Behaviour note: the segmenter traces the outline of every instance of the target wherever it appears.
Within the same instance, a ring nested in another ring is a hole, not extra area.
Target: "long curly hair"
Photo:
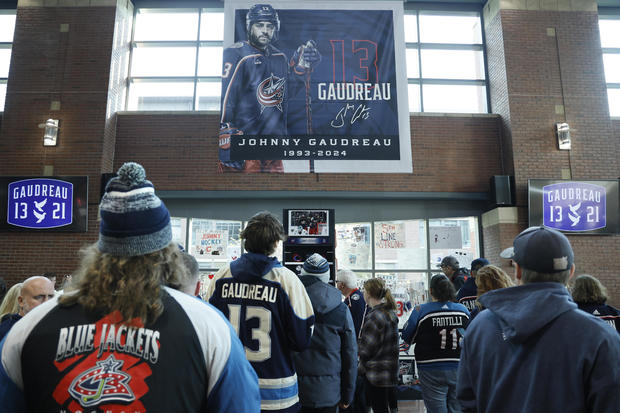
[[[118,310],[122,316],[123,323],[129,324],[133,319],[138,318],[146,325],[155,321],[163,313],[162,286],[166,285],[176,289],[180,288],[182,280],[187,276],[181,253],[176,243],[171,243],[164,249],[144,255],[131,257],[120,257],[100,252],[95,243],[80,251],[82,255],[81,264],[59,300],[60,305],[68,306],[78,303],[89,311],[105,314]]]
[[[577,303],[584,304],[605,304],[608,298],[606,289],[600,281],[591,275],[585,274],[576,277],[571,292],[573,300]]]
[[[475,280],[477,287],[477,295],[478,297],[483,294],[490,291],[514,286],[512,279],[499,267],[492,265],[486,265],[477,272]]]

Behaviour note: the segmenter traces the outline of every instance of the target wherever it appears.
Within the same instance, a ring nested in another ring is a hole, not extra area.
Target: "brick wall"
[[[60,7],[20,7],[17,11],[17,20],[8,82],[6,102],[3,118],[0,145],[1,160],[0,165],[0,174],[42,174],[43,165],[53,165],[55,175],[90,175],[92,181],[100,176],[104,148],[103,144],[114,25],[115,9],[111,7],[64,8]],[[55,147],[42,147],[43,130],[36,127],[49,117],[60,119],[59,145]],[[52,101],[60,101],[60,110],[50,110]],[[61,24],[68,24],[68,32],[60,32]]]
[[[513,147],[520,149],[513,151],[518,200],[520,205],[526,204],[527,179],[532,177],[543,178],[562,178],[562,169],[571,170],[573,179],[601,179],[615,177],[620,169],[613,141],[609,139],[611,129],[608,112],[602,60],[598,27],[598,15],[594,12],[565,12],[501,10],[501,20],[505,53],[510,112],[510,127]],[[557,141],[554,135],[554,123],[567,121],[573,130],[573,143],[571,152],[557,150]],[[564,113],[557,113],[556,105],[564,106]],[[550,29],[555,32],[555,36],[549,36]]]
[[[116,7],[20,7],[17,11],[17,20],[12,53],[6,101],[0,132],[0,175],[41,175],[45,165],[53,166],[53,175],[88,175],[90,179],[89,233],[82,234],[0,233],[0,275],[12,284],[29,276],[53,271],[60,275],[72,272],[78,263],[77,251],[80,247],[95,240],[97,236],[97,207],[103,160],[108,157],[110,171],[113,156],[114,140],[109,148],[104,147],[108,88],[110,81],[110,66],[114,35]],[[43,130],[36,127],[49,117],[60,119],[59,145],[55,147],[42,147]],[[60,102],[60,110],[51,110],[51,101]]]
[[[300,190],[333,191],[414,191],[479,192],[489,191],[489,176],[502,174],[498,139],[499,117],[493,116],[411,116],[411,132],[413,167],[412,174],[225,174],[217,174],[216,167],[218,149],[216,141],[219,125],[217,115],[165,113],[148,115],[140,114],[123,114],[118,116],[115,156],[115,168],[130,160],[142,163],[148,171],[149,177],[160,190]]]
[[[485,255],[492,257],[504,247],[509,246],[514,235],[527,226],[527,180],[531,178],[616,179],[620,170],[619,149],[620,122],[609,120],[598,26],[597,12],[578,11],[501,10],[486,23],[493,111],[502,115],[507,129],[502,130],[507,141],[506,148],[512,147],[513,166],[515,173],[519,211],[518,223],[497,225],[483,231]],[[620,262],[613,258],[613,253],[620,250],[620,236],[589,236],[569,235],[575,254],[577,273],[589,273],[599,278],[610,290],[610,302],[616,305],[620,304],[620,286],[616,278],[620,271]],[[568,122],[572,130],[572,148],[571,152],[558,150],[554,130],[555,122]]]

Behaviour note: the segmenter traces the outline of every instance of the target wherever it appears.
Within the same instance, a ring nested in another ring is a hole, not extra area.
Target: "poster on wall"
[[[572,234],[615,234],[620,232],[620,193],[618,180],[599,180],[579,181],[536,179],[530,179],[528,183],[529,203],[529,226],[542,225]]]
[[[308,2],[274,1],[262,4],[243,0],[228,0],[225,5],[225,27],[223,59],[218,171],[223,172],[285,172],[313,172],[406,173],[412,170],[405,56],[403,2]]]
[[[457,226],[432,226],[429,228],[430,236],[431,249],[458,249],[462,248],[462,239],[461,228]]]
[[[197,234],[197,238],[194,244],[194,251],[192,251],[193,255],[198,256],[226,256],[228,251],[228,231],[204,231]]]

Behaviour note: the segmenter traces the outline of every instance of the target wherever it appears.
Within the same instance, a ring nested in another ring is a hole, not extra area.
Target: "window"
[[[0,10],[0,113],[4,110],[10,62],[13,38],[15,28],[16,14],[15,10]]]
[[[439,12],[412,10],[405,15],[405,33],[409,107],[409,112],[474,113],[488,113],[484,45],[482,38],[481,17],[479,12]]]
[[[182,111],[205,110],[219,110],[221,89],[221,63],[223,48],[223,36],[224,12],[218,9],[142,9],[136,9],[132,45],[127,110],[175,110]]]
[[[220,110],[221,70],[223,46],[224,14],[221,9],[159,9],[137,8],[135,14],[127,110],[176,110],[181,111],[204,110]],[[411,10],[405,16],[405,33],[409,112],[484,113],[488,112],[486,76],[480,12],[438,12]]]
[[[241,229],[242,221],[233,221],[202,219],[198,219],[192,218],[190,222],[189,239],[187,252],[195,257],[202,269],[215,271],[241,255],[241,244],[239,236]]]
[[[336,257],[339,268],[347,268],[353,270],[358,277],[358,287],[362,287],[365,280],[374,277],[382,277],[390,289],[397,303],[397,314],[399,318],[400,329],[408,318],[414,305],[429,301],[428,284],[431,275],[441,272],[437,265],[444,256],[451,255],[456,256],[461,266],[469,268],[472,260],[480,256],[478,229],[478,221],[476,217],[459,217],[427,220],[423,219],[348,223],[336,223]]]
[[[599,24],[605,76],[607,86],[609,110],[612,117],[620,117],[620,16],[599,16]]]

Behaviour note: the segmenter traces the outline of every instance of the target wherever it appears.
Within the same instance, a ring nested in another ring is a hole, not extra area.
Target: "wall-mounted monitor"
[[[529,226],[536,226],[542,225],[568,233],[581,234],[615,234],[620,232],[620,193],[618,180],[566,180],[530,179],[528,183],[529,205]]]
[[[315,244],[333,244],[334,240],[335,225],[334,220],[334,209],[284,209],[284,225],[288,238],[284,245]]]
[[[0,231],[27,232],[86,232],[88,221],[88,176],[80,176],[34,177],[30,176],[0,176]]]

